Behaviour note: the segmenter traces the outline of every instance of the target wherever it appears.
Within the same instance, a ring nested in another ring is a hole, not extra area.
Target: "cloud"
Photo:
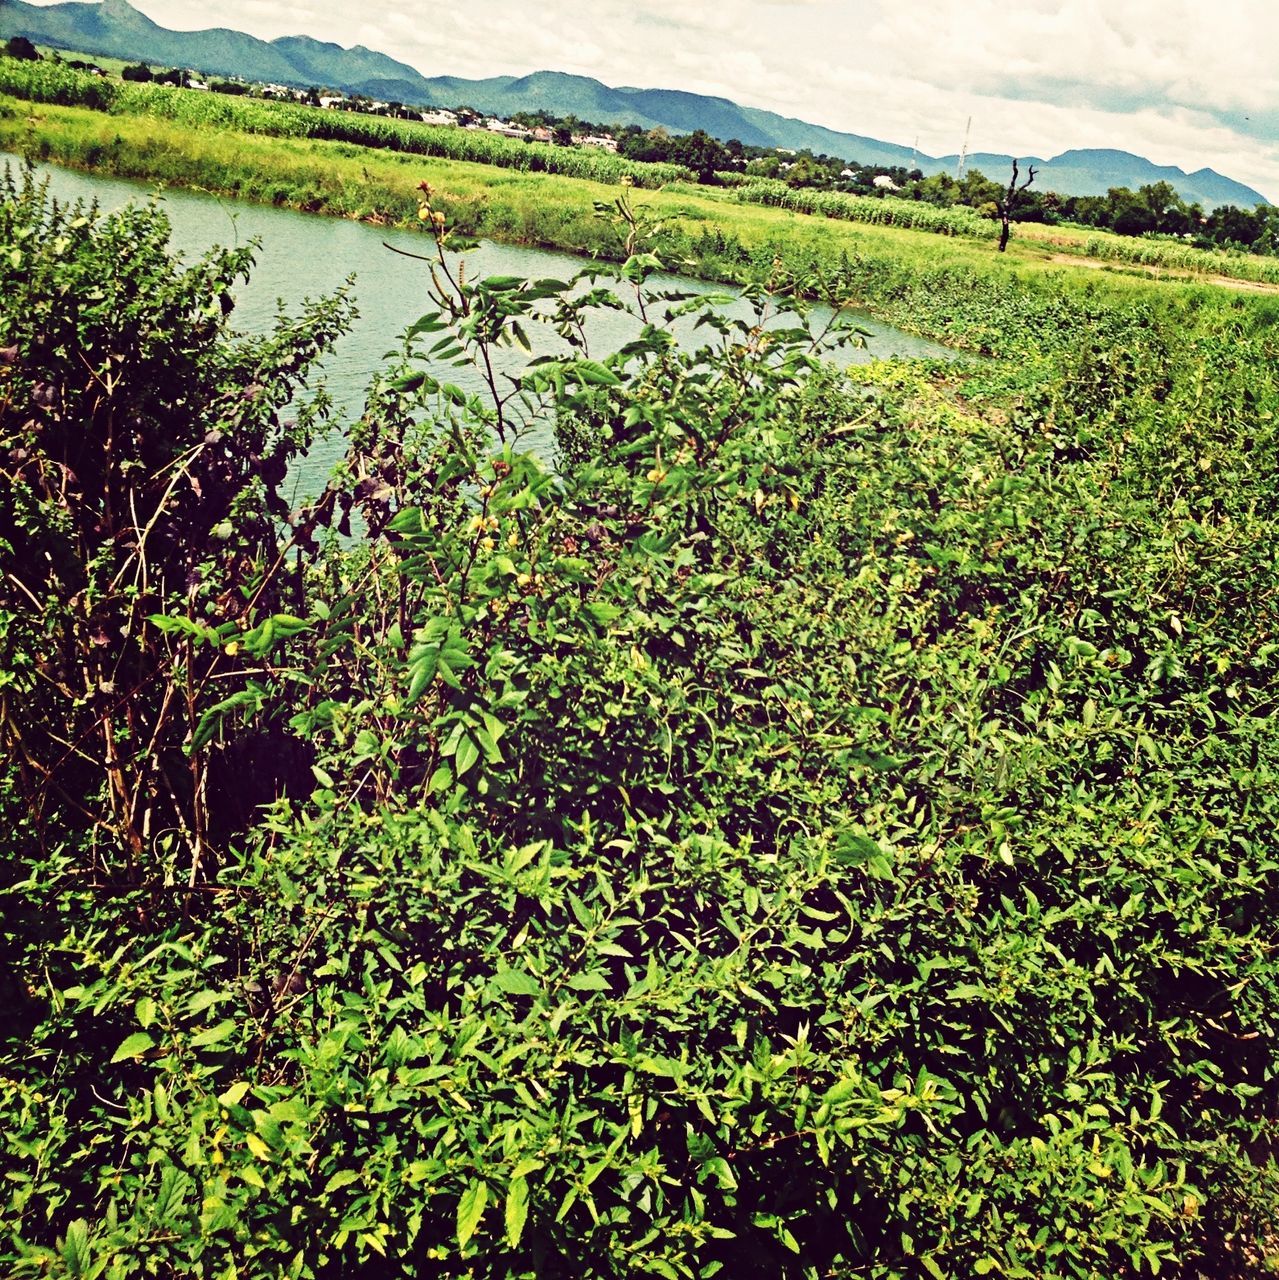
[[[1266,0],[1017,0],[913,0],[909,5],[887,0],[663,0],[544,0],[535,7],[494,0],[410,8],[400,0],[364,0],[354,9],[342,0],[221,0],[214,20],[207,0],[134,0],[155,22],[190,29],[218,23],[265,37],[303,33],[345,44],[366,43],[432,74],[478,77],[552,69],[594,77],[610,84],[683,89],[722,96],[836,128],[946,154],[958,151],[969,115],[973,116],[973,149],[1050,156],[1071,147],[1104,146],[1127,150],[1188,169],[1211,167],[1279,197],[1279,7]]]

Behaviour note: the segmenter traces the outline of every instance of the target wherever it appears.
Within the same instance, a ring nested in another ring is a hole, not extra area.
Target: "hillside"
[[[1102,194],[1111,187],[1127,187],[1134,190],[1141,186],[1162,181],[1170,183],[1187,202],[1197,202],[1208,208],[1226,204],[1247,207],[1268,202],[1256,190],[1207,168],[1190,173],[1176,166],[1160,166],[1128,152],[1110,149],[1072,149],[1052,158],[1020,157],[1023,171],[1028,163],[1038,169],[1035,186],[1069,195]],[[1004,154],[976,153],[968,157],[968,166],[994,176],[1007,175],[1013,157]],[[947,156],[937,162],[940,167],[953,170],[959,156]]]
[[[420,105],[455,106],[464,103],[483,111],[501,114],[539,110],[595,122],[690,132],[699,128],[722,140],[735,138],[749,145],[805,149],[874,165],[919,167],[926,173],[955,170],[958,156],[930,157],[900,145],[829,128],[717,97],[669,89],[611,87],[590,77],[550,71],[477,79],[448,76],[426,77],[410,65],[362,46],[348,48],[302,35],[267,41],[224,28],[178,33],[159,26],[124,0],[33,5],[21,0],[0,0],[0,38],[18,34],[55,46],[163,65],[186,65],[209,73],[300,86],[320,85]],[[1248,207],[1268,202],[1260,192],[1207,168],[1191,173],[1116,150],[1069,150],[1049,160],[1029,159],[1041,170],[1038,185],[1068,195],[1104,194],[1110,187],[1169,181],[1185,199],[1211,208],[1225,203]],[[969,156],[969,166],[998,177],[1008,171],[1011,156],[982,153]]]

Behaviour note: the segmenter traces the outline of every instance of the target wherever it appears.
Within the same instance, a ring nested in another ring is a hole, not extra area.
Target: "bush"
[[[276,802],[188,886],[150,859],[133,885],[48,872],[91,828],[69,816],[56,846],[15,865],[8,895],[43,931],[4,933],[26,1009],[3,1085],[9,1274],[319,1276],[1127,1276],[1256,1274],[1279,1208],[1272,1041],[1279,1028],[1272,786],[1279,748],[1271,706],[1276,430],[1273,330],[1208,307],[1200,317],[1088,307],[993,286],[968,304],[1023,344],[1017,368],[974,371],[956,396],[952,370],[882,363],[850,380],[813,359],[802,327],[768,328],[772,299],[755,288],[758,316],[732,323],[688,300],[642,293],[656,265],[623,198],[632,253],[617,284],[463,278],[406,335],[405,355],[376,379],[325,511],[363,519],[364,539],[306,553],[298,618],[255,615],[222,634],[179,598],[153,626],[203,654],[243,648],[268,708],[199,688],[192,705],[230,743],[268,713],[311,745],[311,794]],[[640,307],[649,324],[624,352],[590,360],[578,345],[483,400],[437,380],[424,358],[479,360],[542,314],[572,340],[588,304]],[[70,243],[22,232],[25,213],[0,249],[30,241],[37,281],[70,253],[116,306],[113,225],[91,222]],[[509,442],[553,420],[565,448],[556,471]],[[673,312],[701,309],[706,347],[681,351],[668,336]],[[172,329],[204,351],[201,307]],[[168,278],[155,241],[143,238],[149,277]]]
[[[278,555],[280,522],[290,515],[281,495],[288,463],[306,447],[322,401],[285,423],[279,415],[345,320],[343,303],[325,303],[258,340],[233,340],[229,336],[230,291],[252,263],[251,249],[214,253],[185,270],[166,256],[167,222],[157,206],[100,217],[92,209],[54,206],[28,171],[17,181],[7,169],[0,190],[0,349],[0,448],[4,477],[0,502],[0,569],[5,581],[0,645],[7,692],[24,710],[5,722],[5,745],[16,765],[4,811],[14,848],[44,848],[89,820],[111,838],[86,857],[82,875],[134,882],[152,875],[157,854],[186,859],[195,880],[210,840],[208,755],[193,719],[195,689],[209,687],[243,700],[249,689],[224,657],[193,655],[188,644],[147,621],[180,601],[200,622],[232,636],[262,609],[298,607],[296,592],[269,568]]]

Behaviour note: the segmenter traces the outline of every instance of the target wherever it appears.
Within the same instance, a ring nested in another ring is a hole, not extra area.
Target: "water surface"
[[[335,404],[337,423],[359,416],[370,375],[395,348],[406,328],[431,307],[426,266],[387,249],[388,244],[418,255],[431,252],[434,244],[423,234],[280,209],[41,165],[38,172],[49,181],[51,195],[60,200],[94,200],[107,212],[152,197],[160,202],[172,226],[171,246],[184,260],[192,260],[214,245],[233,247],[258,241],[252,278],[235,290],[234,326],[247,333],[267,330],[280,312],[296,315],[304,299],[333,294],[352,276],[358,319],[322,364],[324,382]],[[550,251],[486,242],[466,256],[468,277],[502,275],[568,280],[587,264],[586,259]],[[856,312],[855,321],[867,334],[865,347],[842,346],[834,357],[842,364],[856,364],[888,356],[954,358],[956,353]],[[588,331],[594,357],[607,354],[637,335],[635,318],[609,310],[594,315]],[[316,446],[299,472],[304,489],[317,490],[341,451],[340,433]],[[649,287],[700,294],[731,294],[725,286],[673,276],[654,276]],[[564,346],[547,326],[533,326],[528,333],[537,354],[563,352]],[[439,377],[478,392],[484,386],[474,372],[446,366],[431,371]],[[522,442],[550,460],[555,451],[548,427]],[[754,314],[748,303],[734,298],[722,306],[727,315],[746,318]],[[829,308],[813,307],[809,319],[810,329],[824,328],[832,316]],[[516,374],[526,358],[517,350],[503,355],[503,369]],[[695,340],[689,320],[674,326],[681,336]]]

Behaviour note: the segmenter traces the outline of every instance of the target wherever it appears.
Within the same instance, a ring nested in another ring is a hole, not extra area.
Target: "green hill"
[[[0,0],[0,36],[24,35],[38,42],[80,51],[303,87],[316,85],[424,106],[466,106],[501,115],[538,110],[604,124],[662,127],[677,133],[703,130],[714,137],[752,145],[814,151],[872,165],[918,167],[926,173],[954,170],[958,158],[921,155],[909,147],[828,128],[716,97],[677,90],[610,86],[590,77],[543,70],[520,77],[502,76],[474,80],[450,76],[429,77],[388,55],[359,46],[348,48],[302,35],[266,41],[225,28],[180,33],[160,27],[124,0],[77,1],[38,7],[20,0]],[[1169,181],[1184,199],[1212,207],[1226,203],[1246,207],[1268,202],[1259,192],[1207,168],[1191,173],[1118,150],[1072,150],[1050,160],[1031,159],[1041,170],[1039,186],[1066,195],[1104,194],[1109,188]],[[1008,170],[1012,156],[980,154],[969,157],[970,166],[997,177]]]

